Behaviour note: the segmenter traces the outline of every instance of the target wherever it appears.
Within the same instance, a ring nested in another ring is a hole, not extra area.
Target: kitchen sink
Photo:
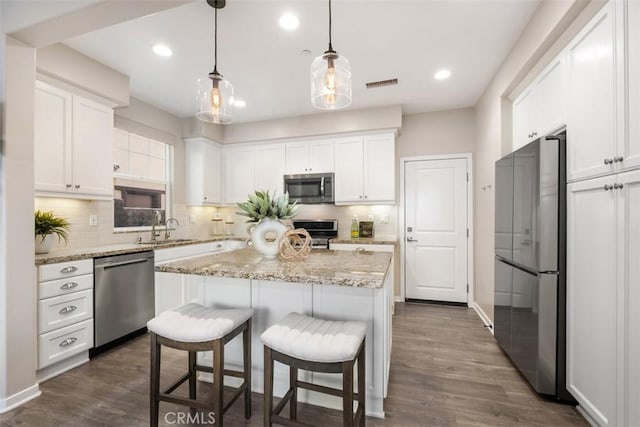
[[[162,246],[177,243],[183,243],[196,242],[199,240],[195,239],[167,239],[169,240],[149,241],[142,241],[138,244],[145,245]]]

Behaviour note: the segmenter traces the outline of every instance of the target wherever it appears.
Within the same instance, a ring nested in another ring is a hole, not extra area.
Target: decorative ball
[[[312,239],[308,232],[302,228],[286,231],[280,241],[280,257],[287,260],[292,260],[305,258],[310,253],[312,245]]]

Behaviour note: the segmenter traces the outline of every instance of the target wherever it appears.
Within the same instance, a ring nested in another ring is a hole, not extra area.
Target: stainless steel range
[[[328,249],[329,245],[329,239],[337,237],[338,233],[338,221],[334,219],[327,220],[319,219],[314,220],[294,220],[293,224],[295,228],[305,228],[312,238],[312,244],[313,248],[319,248]]]

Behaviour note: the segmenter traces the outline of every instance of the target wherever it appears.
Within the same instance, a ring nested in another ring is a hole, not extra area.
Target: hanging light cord
[[[329,51],[333,51],[332,42],[332,17],[331,0],[329,0]]]
[[[217,67],[217,35],[218,31],[217,24],[217,13],[218,9],[219,8],[215,7],[214,22],[215,27],[214,34],[214,67],[213,74],[218,74]]]

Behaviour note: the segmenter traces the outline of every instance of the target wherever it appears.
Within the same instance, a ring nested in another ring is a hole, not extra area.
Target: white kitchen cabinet
[[[567,287],[567,380],[569,390],[586,413],[600,426],[640,425],[640,410],[637,403],[640,398],[640,280],[640,268],[637,261],[640,256],[640,172],[637,170],[573,183],[568,186]]]
[[[334,149],[333,140],[315,140],[313,141],[307,141],[286,143],[286,158],[285,173],[290,174],[319,173],[334,172]]]
[[[34,149],[35,183],[36,195],[96,199],[112,199],[113,190],[112,175],[113,171],[112,158],[113,110],[109,107],[38,81],[35,88],[35,145]]]
[[[222,203],[221,188],[221,148],[218,144],[203,138],[191,138],[185,140],[186,174],[186,180],[187,202],[190,205],[215,205]]]
[[[618,128],[617,115],[621,114],[616,83],[618,70],[617,66],[616,45],[615,16],[612,3],[608,3],[602,9],[567,47],[567,168],[567,177],[569,181],[587,178],[614,172],[619,161],[618,145],[622,138],[622,134]]]
[[[229,204],[234,204],[240,202],[246,201],[248,195],[254,192],[253,151],[251,147],[225,147],[223,151],[223,167],[224,201]]]
[[[626,93],[628,97],[628,120],[627,118],[628,131],[627,138],[618,150],[618,156],[623,157],[623,161],[619,162],[619,167],[626,169],[636,168],[640,167],[640,80],[638,77],[640,74],[640,2],[636,1],[628,1],[623,4],[626,9],[626,22],[624,34],[626,34],[626,45],[624,50],[627,64]]]
[[[560,128],[565,122],[564,56],[560,55],[551,62],[534,81],[530,86],[514,103],[514,118],[513,151],[536,139]]]
[[[129,175],[129,134],[130,133],[114,127],[113,138],[113,152],[114,172],[120,174]]]
[[[283,180],[283,176],[285,172],[285,146],[282,144],[270,144],[272,145],[256,146],[253,150],[253,188],[257,190],[267,190],[272,194],[277,193],[282,195],[284,185]]]
[[[395,138],[392,133],[384,134],[335,139],[335,204],[372,203],[395,203]]]

